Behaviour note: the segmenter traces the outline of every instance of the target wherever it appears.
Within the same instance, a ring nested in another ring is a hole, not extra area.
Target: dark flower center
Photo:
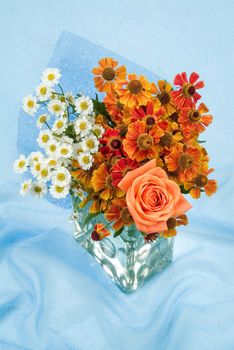
[[[171,133],[167,132],[160,138],[160,145],[163,147],[170,147],[172,145],[173,141],[173,137]]]
[[[174,229],[176,226],[176,219],[172,217],[173,218],[169,218],[167,221],[167,226],[169,230],[172,229]]]
[[[195,94],[196,90],[194,86],[192,84],[186,83],[185,85],[184,83],[183,90],[183,95],[187,98],[189,98]]]
[[[148,126],[153,126],[155,124],[155,120],[152,116],[148,116],[146,120],[147,127]]]
[[[137,94],[141,92],[143,87],[141,82],[138,80],[132,80],[128,83],[127,87],[130,93],[133,94]]]
[[[96,241],[100,241],[100,239],[99,235],[97,231],[93,231],[91,234],[91,236],[92,240]]]
[[[115,77],[115,70],[111,67],[107,67],[103,69],[102,76],[104,80],[110,81],[114,79]]]
[[[158,233],[150,233],[152,234],[148,234],[144,236],[145,242],[147,243],[151,243],[157,239],[158,237]]]
[[[151,148],[153,146],[154,142],[154,140],[152,136],[148,134],[142,134],[138,137],[137,142],[137,144],[139,148],[143,150],[147,150]]]
[[[193,159],[191,155],[187,154],[182,154],[179,159],[179,166],[184,170],[185,170],[191,167],[193,163]]]
[[[169,116],[171,117],[169,117],[171,121],[178,122],[178,120],[179,116],[177,112],[174,112],[174,113]]]
[[[124,107],[124,105],[118,101],[117,100],[116,107],[119,111],[122,111]]]
[[[200,120],[201,116],[198,110],[193,110],[189,112],[189,118],[191,122],[198,122]]]
[[[158,97],[162,105],[165,105],[170,102],[170,96],[168,92],[166,91],[162,91],[162,92],[158,94]]]
[[[118,139],[113,139],[111,142],[111,147],[114,149],[119,149],[121,146],[122,145],[120,140]]]
[[[203,175],[204,174],[199,174],[194,180],[194,184],[199,187],[203,187],[207,184],[208,180],[207,176]]]

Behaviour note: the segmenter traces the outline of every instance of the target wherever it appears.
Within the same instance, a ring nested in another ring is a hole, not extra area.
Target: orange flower
[[[159,147],[160,145],[160,150],[163,151],[167,150],[172,147],[183,139],[183,137],[180,130],[178,125],[176,122],[172,122],[167,120],[163,120],[158,122],[158,126],[164,131],[164,135],[160,138]],[[165,153],[166,155],[165,151],[163,154]]]
[[[92,185],[95,192],[99,192],[100,191],[99,195],[101,199],[108,200],[113,198],[114,197],[121,198],[124,194],[125,193],[118,188],[119,187],[114,187],[112,184],[112,178],[108,168],[106,164],[102,163],[99,167],[98,169],[94,170],[92,178]]]
[[[123,146],[125,151],[131,159],[135,159],[139,162],[143,160],[155,158],[158,152],[158,144],[162,135],[163,137],[163,132],[160,127],[155,124],[152,128],[148,129],[146,123],[143,121],[137,121],[129,126],[128,131],[125,138],[123,142]]]
[[[190,190],[189,193],[194,199],[198,199],[200,197],[201,193],[201,192],[205,192],[207,196],[210,196],[214,194],[217,190],[217,182],[214,180],[208,180],[207,175],[211,173],[215,169],[211,169],[203,173],[201,173],[196,176],[192,181],[184,183],[184,187],[186,190]]]
[[[139,76],[138,78],[136,74],[129,74],[127,80],[118,80],[117,83],[116,87],[116,91],[120,97],[119,102],[126,106],[130,108],[132,108],[136,107],[140,105],[146,105],[148,100],[151,96],[151,86],[144,76]]]
[[[141,106],[140,108],[136,108],[130,113],[126,113],[123,115],[123,119],[126,124],[129,124],[134,122],[138,120],[145,121],[148,127],[152,127],[164,112],[162,108],[160,108],[160,104],[156,104],[152,101],[148,101],[146,106]]]
[[[179,226],[183,225],[187,225],[188,223],[188,219],[186,215],[185,214],[177,217],[172,217],[167,220],[167,228],[169,228],[160,234],[160,235],[167,238],[175,236],[177,233],[176,227]]]
[[[174,84],[180,87],[178,91],[172,91],[171,94],[178,108],[193,108],[194,104],[201,98],[201,95],[197,93],[197,89],[203,88],[204,86],[204,82],[202,81],[198,81],[199,77],[198,73],[193,72],[190,76],[189,81],[185,72],[182,73],[176,75],[174,79]]]
[[[79,205],[80,208],[83,208],[87,203],[91,201],[91,204],[89,208],[89,212],[93,214],[96,213],[102,212],[106,209],[107,205],[107,201],[101,198],[100,197],[97,193],[90,192],[87,197],[82,200]]]
[[[94,79],[95,85],[98,91],[103,92],[109,93],[113,91],[115,84],[117,78],[121,79],[125,79],[126,75],[126,68],[123,66],[118,67],[120,68],[116,68],[118,64],[118,61],[114,60],[111,58],[104,58],[99,61],[99,66],[94,68],[93,68],[92,72],[97,76]]]
[[[117,124],[121,123],[123,115],[124,107],[124,105],[123,104],[119,102],[119,98],[117,94],[115,93],[109,93],[104,97],[103,101],[105,104],[106,108],[108,112],[112,117],[113,121]]]
[[[189,131],[192,137],[193,133],[198,134],[204,131],[205,131],[205,127],[207,127],[212,121],[213,117],[210,115],[203,114],[208,112],[209,111],[205,104],[201,103],[198,108],[199,109],[187,109],[183,110],[179,118],[179,121],[181,125],[182,129],[190,130]]]
[[[177,144],[171,150],[170,154],[165,157],[165,161],[169,172],[176,172],[180,181],[185,182],[183,181],[188,181],[194,178],[198,173],[201,162],[202,153],[198,148],[192,147],[185,148],[182,144]]]
[[[91,236],[92,240],[97,241],[99,241],[108,236],[112,234],[105,228],[105,226],[101,223],[97,223],[99,224],[95,224],[94,229],[94,230],[91,234]]]
[[[78,162],[74,160],[73,159],[72,166],[74,170],[71,170],[70,172],[73,178],[78,182],[85,188],[89,188],[88,189],[92,188],[92,184],[91,180],[92,176],[92,170],[84,170],[81,168],[80,167]]]
[[[126,202],[124,198],[120,198],[122,199],[113,199],[111,203],[108,207],[106,212],[105,215],[108,221],[115,221],[114,225],[113,223],[113,229],[118,230],[124,226],[129,226],[133,224],[134,223],[132,218],[128,210]]]
[[[156,95],[158,100],[159,100],[162,107],[168,114],[174,113],[176,111],[173,99],[171,95],[172,85],[167,82],[164,80],[159,80],[158,83],[158,89],[156,85],[154,85]]]
[[[100,147],[100,152],[105,155],[110,155],[121,156],[122,154],[122,138],[121,138],[119,130],[110,128],[108,128],[103,135],[101,139],[99,139],[99,141],[102,145],[101,149]]]

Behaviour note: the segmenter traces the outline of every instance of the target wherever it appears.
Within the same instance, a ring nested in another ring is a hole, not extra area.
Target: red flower
[[[137,168],[138,164],[135,160],[132,160],[128,158],[121,158],[120,161],[119,159],[115,165],[114,164],[111,170],[111,175],[113,180],[112,183],[113,186],[117,186],[126,174],[127,172],[136,168]]]
[[[109,128],[110,129],[107,129],[100,140],[99,140],[102,145],[104,145],[100,148],[100,152],[105,155],[110,154],[114,155],[115,156],[121,156],[122,154],[122,139],[120,135],[119,130],[117,130]]]
[[[175,85],[181,87],[176,91],[172,91],[171,93],[175,102],[179,108],[192,108],[201,97],[201,95],[197,93],[197,89],[203,88],[204,86],[204,82],[202,81],[198,81],[199,77],[198,73],[193,72],[190,76],[189,81],[185,72],[176,75],[174,79],[174,83]]]
[[[146,106],[143,106],[139,108],[135,108],[132,113],[131,118],[131,122],[134,122],[138,120],[142,120],[145,121],[148,127],[153,126],[160,116],[164,114],[164,112],[162,108],[155,108],[155,106],[153,102],[151,101],[149,101]]]
[[[110,231],[108,231],[102,223],[97,223],[99,224],[95,224],[94,229],[94,230],[91,234],[91,236],[92,240],[97,241],[99,241],[108,236],[111,235]]]

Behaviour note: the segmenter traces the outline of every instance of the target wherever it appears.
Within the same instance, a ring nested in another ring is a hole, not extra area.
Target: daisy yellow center
[[[158,94],[158,97],[162,105],[165,105],[169,103],[170,101],[170,96],[168,92],[166,91],[162,91],[162,92]]]
[[[59,186],[55,186],[55,191],[59,193],[62,193],[64,189],[64,187]]]
[[[173,141],[173,137],[171,133],[167,132],[160,138],[160,145],[163,147],[170,147],[172,145]]]
[[[56,160],[50,160],[49,163],[50,166],[55,166],[57,164]]]
[[[41,95],[45,95],[47,91],[47,88],[44,86],[40,88],[40,93]]]
[[[89,164],[90,162],[90,160],[88,156],[83,156],[82,158],[82,162],[85,164]]]
[[[48,170],[46,169],[42,169],[41,172],[41,176],[43,177],[47,177],[48,175]]]
[[[58,121],[57,123],[57,127],[58,129],[62,128],[64,124],[63,121]]]
[[[47,143],[49,139],[49,136],[46,134],[42,136],[42,141],[43,143]]]
[[[60,152],[63,156],[64,155],[68,154],[68,149],[66,148],[62,148]]]
[[[98,137],[100,137],[101,133],[99,129],[93,129],[94,134]]]
[[[199,122],[199,121],[201,117],[200,112],[197,110],[193,110],[189,112],[189,118],[191,122]]]
[[[36,193],[41,193],[42,192],[42,188],[40,186],[36,186],[35,185],[34,190]]]
[[[89,149],[93,149],[95,146],[95,144],[93,140],[91,139],[90,139],[86,141],[86,145]]]
[[[34,101],[33,100],[29,100],[27,103],[27,104],[29,108],[33,108],[34,106]]]
[[[64,181],[66,177],[64,173],[58,173],[57,176],[57,180],[62,181]]]
[[[88,103],[85,101],[84,101],[80,103],[80,108],[83,110],[87,110],[88,108]]]
[[[195,87],[191,84],[190,83],[186,83],[185,85],[184,83],[183,90],[183,95],[187,98],[189,98],[194,95],[196,91]]]
[[[199,187],[203,187],[206,186],[206,185],[208,181],[208,180],[207,176],[206,176],[202,174],[198,175],[194,180],[194,184]]]
[[[45,115],[41,115],[39,118],[40,123],[42,123],[46,122],[46,118],[47,119]]]
[[[191,155],[187,154],[182,154],[179,159],[179,166],[184,170],[191,168],[193,164],[193,159]]]
[[[128,83],[127,87],[130,93],[133,94],[137,94],[141,92],[143,87],[141,82],[138,80],[132,80]]]
[[[102,76],[104,80],[110,81],[114,79],[115,77],[115,70],[111,67],[107,67],[103,69]]]
[[[143,150],[147,150],[151,148],[153,146],[154,142],[154,140],[152,136],[148,134],[142,134],[138,137],[137,142],[137,144],[139,148]]]
[[[55,144],[51,144],[53,145],[49,145],[51,146],[49,147],[51,152],[57,151],[56,150],[56,145]]]
[[[51,81],[55,79],[55,77],[54,73],[49,73],[47,77],[49,81],[50,80]]]
[[[79,126],[80,130],[82,131],[86,130],[87,125],[86,122],[81,122]]]
[[[59,112],[61,109],[60,105],[56,104],[54,104],[53,107],[54,112]]]
[[[166,223],[167,223],[168,230],[169,229],[174,229],[176,226],[176,219],[172,217],[173,218],[169,218]]]
[[[41,165],[39,163],[35,165],[35,169],[36,171],[40,171],[41,167]]]
[[[23,186],[23,190],[26,191],[28,188],[29,186],[26,182]]]
[[[20,160],[18,164],[19,168],[23,168],[25,166],[25,162],[26,161],[22,160],[21,161]]]

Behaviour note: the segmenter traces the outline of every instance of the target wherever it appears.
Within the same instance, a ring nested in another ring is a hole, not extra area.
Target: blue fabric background
[[[0,90],[1,111],[0,122],[0,349],[63,350],[120,350],[142,350],[146,348],[150,350],[234,350],[234,273],[233,190],[234,186],[233,171],[234,158],[233,121],[233,67],[234,63],[233,28],[234,3],[230,0],[210,2],[199,0],[191,4],[185,0],[173,1],[153,0],[143,1],[58,1],[0,0],[0,75],[1,79]],[[199,72],[206,83],[203,95],[216,120],[206,133],[207,145],[219,183],[219,193],[210,199],[205,198],[195,203],[190,215],[190,225],[176,238],[174,262],[170,267],[133,295],[124,295],[109,280],[92,258],[78,246],[71,236],[73,229],[67,220],[70,211],[43,200],[39,201],[29,197],[24,199],[17,194],[20,180],[12,171],[12,162],[17,156],[17,133],[18,113],[22,97],[31,92],[49,61],[62,30],[71,31],[117,53],[170,80],[174,74],[183,70]]]

